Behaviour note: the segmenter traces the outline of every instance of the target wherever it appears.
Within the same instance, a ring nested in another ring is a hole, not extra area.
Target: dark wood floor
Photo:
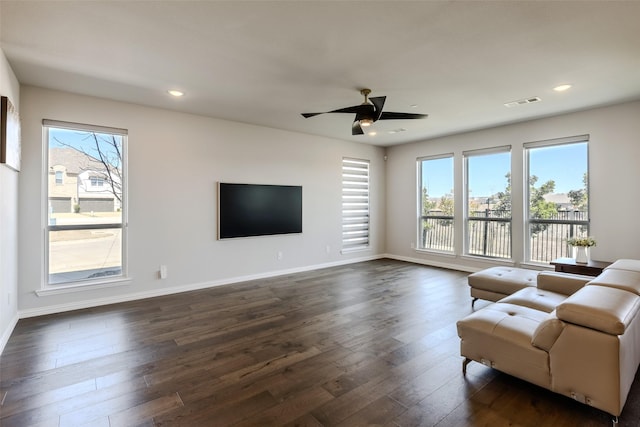
[[[470,364],[466,378],[462,376],[455,322],[471,311],[465,273],[421,266],[392,260],[380,260],[68,313],[20,320],[0,360],[0,426],[268,426],[351,426],[370,425],[393,426],[610,426],[609,415],[475,363]],[[640,418],[640,380],[637,376],[619,425],[636,427]]]

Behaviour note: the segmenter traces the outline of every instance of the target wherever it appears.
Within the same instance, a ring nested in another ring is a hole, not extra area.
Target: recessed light
[[[175,97],[182,97],[184,94],[185,93],[179,90],[168,90],[167,92],[171,95]]]
[[[554,91],[561,92],[565,91],[571,88],[573,86],[569,84],[562,84],[564,85],[560,85],[553,88]]]

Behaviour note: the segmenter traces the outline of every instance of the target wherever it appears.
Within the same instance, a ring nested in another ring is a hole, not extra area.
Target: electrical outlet
[[[410,243],[410,248],[413,249],[415,249],[415,243],[413,242]]]
[[[282,251],[278,251],[277,255],[277,259],[280,260],[284,259],[283,258],[283,253]]]
[[[165,265],[161,265],[160,267],[159,276],[160,274],[160,279],[166,279],[167,277],[167,266]]]
[[[326,252],[328,255],[331,251],[331,249],[330,245],[326,245]]]

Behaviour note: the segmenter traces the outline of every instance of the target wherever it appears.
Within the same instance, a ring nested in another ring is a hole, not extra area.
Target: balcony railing
[[[556,258],[572,256],[572,248],[566,243],[567,239],[574,237],[584,237],[588,235],[589,226],[587,213],[580,211],[560,211],[551,218],[543,219],[532,219],[529,223],[529,261],[547,263]],[[511,258],[512,253],[511,226],[511,211],[486,209],[471,212],[467,222],[468,244],[467,253],[473,255],[499,258]],[[420,248],[424,249],[448,252],[454,253],[454,216],[428,214],[421,217],[421,237]]]
[[[421,248],[425,249],[454,253],[454,217],[445,215],[428,215],[421,218],[422,225],[421,230]]]
[[[572,257],[572,247],[567,244],[568,239],[576,237],[587,237],[589,233],[589,228],[588,213],[584,211],[560,211],[551,218],[547,219],[531,219],[529,222],[529,260],[535,262],[547,263],[559,257]]]

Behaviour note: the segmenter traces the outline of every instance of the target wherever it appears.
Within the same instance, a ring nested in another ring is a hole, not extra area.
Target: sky
[[[536,186],[551,180],[556,181],[555,193],[566,193],[571,190],[578,190],[583,188],[583,176],[587,169],[587,143],[578,143],[538,148],[530,150],[530,161],[531,175],[535,175],[539,178]],[[498,153],[490,155],[476,156],[469,157],[469,178],[471,193],[471,197],[487,197],[505,189],[507,184],[505,176],[510,171],[510,153]],[[453,158],[445,158],[428,161],[422,173],[423,185],[427,187],[430,197],[440,197],[451,192],[453,187]]]
[[[95,141],[87,131],[82,131],[49,127],[49,147],[64,147],[66,145],[76,148],[94,157],[98,158],[98,152],[95,146]],[[109,140],[112,136],[109,134],[96,133],[101,147],[102,153],[106,154],[111,163],[115,163],[112,160],[117,157],[114,150],[106,143],[102,140]],[[122,143],[120,135],[116,135],[116,140]]]

